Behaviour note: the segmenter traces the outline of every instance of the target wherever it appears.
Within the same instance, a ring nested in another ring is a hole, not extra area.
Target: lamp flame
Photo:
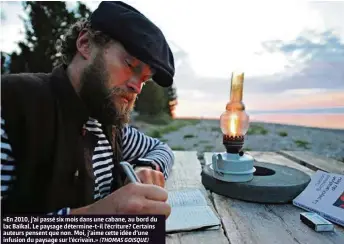
[[[236,114],[232,114],[230,117],[229,126],[229,130],[231,134],[231,135],[236,136],[236,135],[238,131],[238,115]]]

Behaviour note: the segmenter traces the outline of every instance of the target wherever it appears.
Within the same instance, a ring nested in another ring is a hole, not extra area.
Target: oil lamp
[[[296,197],[299,193],[303,191],[310,181],[309,175],[297,169],[288,167],[279,163],[264,162],[255,160],[252,156],[243,152],[244,139],[249,127],[249,117],[245,110],[245,106],[243,102],[243,91],[244,73],[236,72],[232,72],[230,99],[226,106],[226,111],[220,116],[220,125],[223,136],[223,144],[226,150],[219,153],[207,154],[205,159],[206,163],[201,172],[202,183],[206,189],[221,195],[237,199],[254,202],[269,203],[282,203],[289,202]]]
[[[255,169],[253,165],[254,161],[253,157],[244,153],[242,150],[244,143],[244,139],[249,127],[249,117],[245,110],[245,106],[242,100],[243,96],[243,89],[244,73],[238,72],[232,72],[230,99],[226,106],[226,111],[220,116],[220,125],[223,136],[223,143],[226,149],[226,152],[220,153],[214,153],[212,159],[212,164],[213,176],[218,179],[229,182],[244,182],[252,180]]]

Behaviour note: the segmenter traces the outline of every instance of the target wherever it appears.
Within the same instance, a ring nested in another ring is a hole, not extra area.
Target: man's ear
[[[91,46],[89,32],[88,34],[87,30],[82,30],[79,34],[79,35],[76,42],[76,47],[80,55],[86,60],[90,59],[91,55]]]

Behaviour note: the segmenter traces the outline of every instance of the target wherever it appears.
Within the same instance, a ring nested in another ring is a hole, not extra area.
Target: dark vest
[[[10,189],[8,197],[2,200],[2,213],[25,213],[38,214],[56,211],[64,207],[75,208],[85,206],[94,202],[94,176],[92,164],[92,157],[97,141],[97,137],[83,128],[89,117],[87,110],[82,103],[71,84],[63,67],[59,66],[49,74],[20,74],[2,75],[1,80],[1,115],[5,122],[5,127],[15,160],[15,171],[16,179]],[[121,128],[110,126],[103,126],[103,130],[112,147],[114,153],[113,162],[113,179],[112,190],[116,190],[123,185],[124,174],[119,165],[122,158],[122,147]]]

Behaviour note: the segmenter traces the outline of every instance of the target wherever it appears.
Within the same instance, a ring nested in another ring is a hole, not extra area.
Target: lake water
[[[256,121],[274,123],[296,125],[323,128],[340,129],[344,129],[344,107],[340,107],[336,108],[327,108],[311,109],[289,110],[262,111],[248,111],[251,121]]]

